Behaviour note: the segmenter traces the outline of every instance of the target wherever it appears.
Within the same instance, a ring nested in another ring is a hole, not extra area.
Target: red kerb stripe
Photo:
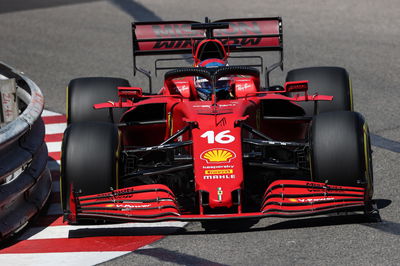
[[[19,242],[14,245],[1,250],[0,249],[0,254],[21,253],[39,253],[62,252],[80,252],[103,251],[132,251],[149,244],[162,238],[164,236],[157,236],[152,235],[148,236],[117,236],[95,237],[74,238],[66,239],[51,239],[27,240]]]
[[[60,160],[61,158],[61,152],[50,152],[49,151],[48,156],[54,160]]]
[[[66,116],[62,115],[57,115],[55,116],[43,116],[42,118],[46,125],[47,124],[64,123],[66,123]]]
[[[45,135],[45,142],[58,142],[62,141],[63,137],[63,133],[60,133],[56,134],[49,134]]]

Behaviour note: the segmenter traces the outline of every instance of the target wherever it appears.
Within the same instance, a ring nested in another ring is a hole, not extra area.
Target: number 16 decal
[[[200,136],[203,138],[207,138],[208,145],[209,144],[218,143],[223,144],[227,144],[233,142],[235,139],[235,137],[231,135],[227,134],[230,133],[230,130],[223,131],[215,135],[215,132],[211,130],[206,132]]]

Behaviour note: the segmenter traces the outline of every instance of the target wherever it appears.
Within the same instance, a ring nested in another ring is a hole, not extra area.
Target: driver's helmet
[[[202,77],[195,77],[195,85],[198,95],[201,100],[206,101],[211,99],[212,92],[212,84],[206,79]],[[218,94],[225,93],[229,93],[230,83],[230,79],[226,77],[223,77],[218,80],[216,84],[216,93]],[[213,68],[225,66],[227,65],[225,61],[218,59],[208,59],[199,63],[198,66],[199,67]]]

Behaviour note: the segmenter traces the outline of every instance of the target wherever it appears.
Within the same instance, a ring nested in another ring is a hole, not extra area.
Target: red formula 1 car
[[[65,219],[70,223],[78,223],[84,220],[100,220],[150,222],[171,220],[190,221],[201,221],[204,228],[210,230],[235,226],[249,227],[262,218],[273,216],[294,217],[360,209],[367,214],[377,213],[371,201],[373,190],[373,177],[368,127],[363,117],[353,110],[351,85],[347,71],[338,67],[313,67],[289,71],[284,86],[269,86],[269,72],[277,67],[283,68],[282,22],[280,18],[232,19],[211,22],[206,18],[205,24],[189,21],[133,23],[134,72],[141,72],[150,79],[150,93],[144,93],[141,88],[131,87],[127,80],[116,78],[82,78],[71,80],[68,89],[68,127],[65,132],[62,150],[62,175],[61,196]],[[158,94],[151,93],[151,74],[135,64],[137,55],[191,54],[189,67],[171,67],[159,66],[168,62],[189,59],[184,57],[155,60],[155,71],[165,71],[164,85]],[[231,52],[252,52],[276,51],[280,56],[279,62],[264,69],[263,56],[231,56]],[[230,63],[234,59],[242,63],[238,65]],[[262,79],[260,71],[266,71]],[[246,64],[250,59],[257,62]]]

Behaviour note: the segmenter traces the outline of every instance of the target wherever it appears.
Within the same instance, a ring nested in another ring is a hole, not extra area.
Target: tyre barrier
[[[50,194],[52,184],[50,172],[47,167],[47,162],[48,156],[47,147],[44,141],[45,133],[44,123],[41,116],[44,106],[44,99],[42,93],[36,84],[28,78],[21,72],[1,62],[0,63],[0,79],[14,79],[17,86],[16,93],[16,98],[19,114],[14,120],[0,127],[0,242],[22,229],[44,206]]]

